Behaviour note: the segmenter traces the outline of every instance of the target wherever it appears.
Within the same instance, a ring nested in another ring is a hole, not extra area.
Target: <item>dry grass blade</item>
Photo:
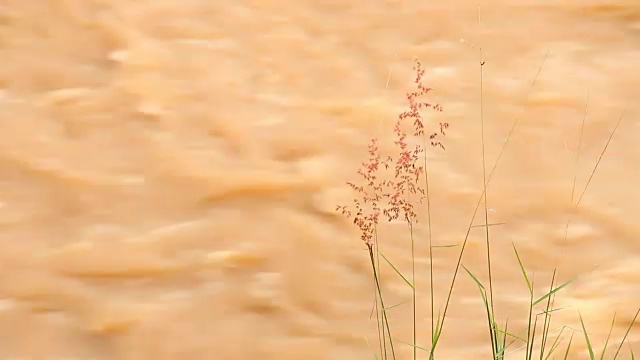
[[[501,225],[505,225],[507,223],[503,222],[501,223],[494,223],[486,225],[485,224],[475,225],[470,228],[486,227],[489,227]]]
[[[616,124],[611,132],[609,137],[603,149],[600,154],[592,171],[588,179],[584,189],[577,201],[575,207],[576,208],[578,207],[590,184],[604,155],[605,154],[610,143],[612,139],[624,117],[624,112],[618,120]]]
[[[562,333],[566,327],[562,327],[560,333],[556,338],[552,344],[551,348],[549,352],[544,359],[547,360],[555,351],[559,346],[562,341]],[[541,356],[542,358],[542,353]]]
[[[579,140],[579,144],[577,153],[572,188],[570,204],[573,204],[577,182],[578,170],[579,165],[580,161],[580,157],[582,152],[582,146],[584,134],[584,130],[586,121],[588,105],[589,101],[589,91],[587,97],[585,104],[584,113],[582,121]],[[568,227],[570,222],[570,218],[565,225],[565,232],[564,237],[566,241],[568,234]]]
[[[515,353],[520,351],[520,350],[524,349],[528,350],[530,346],[526,342],[527,340],[521,337],[516,338],[518,339],[515,338],[511,341],[509,345],[510,345],[517,340],[519,340],[523,342],[525,342],[525,344],[505,354],[505,356],[508,356]],[[549,336],[559,332],[561,334],[557,335],[560,336],[564,330],[565,329],[567,328],[573,331],[573,329],[567,326],[563,326],[560,328],[549,332]],[[526,328],[521,332],[524,333],[526,332],[530,329]],[[557,342],[563,339],[560,339],[556,338]],[[526,355],[524,359],[527,359]],[[509,336],[515,336],[513,335],[509,334],[511,335]]]
[[[600,356],[600,360],[603,360],[608,346],[609,341],[615,325],[616,314],[614,313],[611,326],[607,337]]]
[[[621,342],[620,341],[620,345],[615,354],[613,358],[614,359],[616,359],[623,345],[629,334],[631,329],[636,322],[637,319],[639,314],[640,314],[640,308],[639,308],[631,322]],[[633,350],[632,352],[631,351],[633,357]]]
[[[569,353],[572,342],[573,337],[573,333],[572,333],[565,353],[564,360],[567,360],[568,358]]]
[[[367,345],[371,351],[375,360],[379,360],[379,358],[378,356],[373,349],[370,344],[367,338],[365,336],[364,339]]]

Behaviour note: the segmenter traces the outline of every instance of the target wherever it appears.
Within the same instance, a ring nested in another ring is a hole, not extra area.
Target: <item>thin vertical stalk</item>
[[[482,49],[480,49],[481,58],[480,61],[480,111],[481,133],[482,158],[483,176],[484,200],[485,230],[485,236],[487,251],[487,259],[489,282],[489,308],[491,313],[490,316],[490,335],[494,357],[497,351],[497,344],[495,340],[494,317],[493,289],[492,282],[492,269],[491,262],[490,241],[488,216],[487,183],[487,178],[485,148],[484,110],[484,103],[483,99],[484,95],[483,86],[483,67],[485,63],[482,57]]]
[[[368,249],[373,270],[374,279],[376,287],[380,301],[381,310],[382,314],[383,332],[385,327],[389,338],[390,349],[391,349],[393,359],[396,359],[393,343],[392,335],[391,334],[388,320],[381,291],[378,273],[375,264],[375,256],[373,250],[371,246],[369,246]],[[385,349],[384,356],[386,359],[386,341],[383,340],[385,345]]]
[[[416,312],[416,292],[415,269],[415,244],[413,230],[413,225],[411,220],[407,216],[407,221],[409,226],[411,242],[412,271],[412,285],[413,321],[413,359],[416,360],[417,358],[417,345]]]
[[[379,298],[380,289],[380,283],[376,275],[380,269],[379,262],[379,245],[378,243],[377,228],[374,232],[374,244],[376,251],[376,259],[377,264],[375,263],[372,264],[374,273],[374,276],[376,279],[375,283],[377,291],[374,290],[374,294],[376,315],[380,352],[381,356],[386,360],[386,347],[385,332],[384,323],[381,324],[380,314],[378,313],[384,311],[384,305],[378,305]]]
[[[430,200],[429,181],[428,177],[429,173],[427,163],[427,151],[426,136],[423,132],[423,142],[424,156],[423,154],[425,177],[425,189],[427,205],[428,236],[429,248],[429,260],[430,294],[430,306],[431,328],[431,338],[433,342],[435,329],[434,318],[435,313],[434,310],[434,295],[433,260],[432,228],[430,205]],[[434,356],[435,344],[432,344],[429,356],[429,360],[433,360]]]
[[[462,259],[476,215],[479,208],[482,202],[483,197],[486,191],[486,185],[476,205],[473,215],[469,224],[463,241],[461,247],[456,264],[445,302],[440,324],[438,334],[442,332],[444,324],[451,300],[453,290],[461,265]],[[517,119],[513,124],[504,142],[487,180],[487,185],[488,185],[501,159],[505,149],[509,142],[517,126],[521,120]],[[531,88],[533,88],[545,63],[548,56],[548,50],[542,61],[534,78],[531,83]]]

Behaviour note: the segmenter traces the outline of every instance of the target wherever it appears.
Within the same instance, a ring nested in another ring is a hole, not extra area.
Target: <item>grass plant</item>
[[[501,326],[497,322],[494,301],[490,227],[497,224],[489,224],[487,188],[520,119],[514,122],[491,170],[487,171],[485,152],[483,81],[485,61],[481,59],[479,64],[480,94],[479,120],[481,129],[483,188],[460,248],[449,285],[441,312],[435,313],[435,297],[438,292],[434,285],[433,251],[439,246],[434,245],[432,235],[428,151],[445,151],[444,140],[449,124],[445,122],[437,123],[431,132],[426,129],[425,111],[442,112],[443,107],[423,100],[433,90],[423,84],[425,72],[419,60],[415,61],[415,90],[406,94],[407,110],[399,114],[393,126],[395,154],[388,156],[381,155],[379,139],[372,139],[368,147],[369,158],[358,171],[360,181],[347,182],[356,195],[352,206],[337,206],[338,210],[358,227],[367,250],[375,287],[374,306],[378,331],[378,350],[373,350],[375,359],[397,359],[397,344],[407,344],[412,347],[412,358],[417,360],[419,352],[424,352],[429,360],[433,360],[445,327],[454,287],[461,269],[471,278],[478,288],[486,317],[486,325],[493,359],[505,359],[514,354],[521,354],[523,359],[548,359],[555,355],[568,359],[576,330],[565,326],[551,331],[553,313],[564,309],[554,308],[554,300],[558,292],[570,285],[574,278],[558,284],[557,271],[553,271],[552,277],[547,289],[542,295],[534,292],[534,279],[525,266],[523,259],[513,243],[513,251],[521,273],[529,300],[526,327],[515,334],[508,326],[508,320]],[[395,336],[388,317],[381,284],[382,265],[387,266],[400,277],[411,290],[412,343],[399,341]],[[418,346],[417,323],[416,255],[415,250],[416,241],[426,241],[429,246],[428,256],[429,292],[430,334],[429,347]],[[407,277],[380,251],[379,226],[382,221],[399,221],[406,223],[411,250],[411,273]],[[462,262],[471,231],[480,206],[483,206],[484,224],[480,225],[484,231],[488,282],[486,287],[478,275],[469,270]],[[586,185],[572,208],[578,207],[623,117],[621,116],[614,127],[591,172]],[[418,239],[415,229],[418,219],[417,206],[426,206],[427,239]],[[596,356],[585,325],[580,316],[585,346],[591,360]],[[640,313],[639,309],[612,357],[618,357],[631,329]],[[586,105],[580,135],[580,143],[575,165],[577,174],[587,109]],[[598,358],[604,359],[611,334],[611,330]],[[534,86],[546,59],[546,54],[530,86]],[[571,199],[573,205],[576,189],[576,177],[574,177]],[[571,332],[562,352],[561,345],[567,338],[567,332]],[[516,341],[525,345],[513,349]],[[570,218],[565,227],[566,238]],[[615,316],[610,329],[615,326]],[[630,349],[630,359],[635,357]]]

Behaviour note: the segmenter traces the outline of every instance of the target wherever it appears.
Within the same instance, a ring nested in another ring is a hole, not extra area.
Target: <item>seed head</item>
[[[408,110],[400,113],[394,125],[394,144],[397,150],[396,156],[388,156],[381,160],[378,139],[372,139],[368,147],[369,158],[367,162],[363,162],[358,172],[363,181],[361,186],[351,181],[347,183],[356,194],[353,205],[354,213],[346,206],[338,206],[337,210],[352,221],[361,230],[361,238],[370,249],[374,246],[374,238],[381,213],[389,221],[400,219],[406,221],[410,226],[419,220],[414,209],[414,204],[422,202],[425,192],[419,181],[425,170],[420,161],[426,155],[424,147],[418,144],[411,146],[410,140],[423,138],[423,144],[427,143],[425,135],[425,119],[420,111],[428,109],[441,112],[443,108],[438,104],[433,104],[419,99],[432,90],[423,84],[423,79],[425,72],[417,58],[414,67],[416,74],[414,82],[417,90],[407,93]],[[445,131],[450,125],[445,122],[440,122],[436,130],[429,135],[429,142],[431,146],[445,149],[439,138],[445,136]],[[392,180],[380,180],[379,172],[381,166],[386,170],[393,169]],[[411,138],[407,133],[406,128],[411,129]]]

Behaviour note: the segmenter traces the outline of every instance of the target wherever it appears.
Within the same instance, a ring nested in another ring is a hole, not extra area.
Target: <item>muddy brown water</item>
[[[45,2],[6,0],[0,5],[0,280],[0,359],[371,359],[366,339],[376,348],[375,321],[369,319],[373,295],[368,260],[355,228],[333,211],[352,196],[343,183],[353,177],[371,136],[389,142],[393,118],[404,109],[404,93],[411,88],[413,57],[419,57],[427,69],[426,82],[436,90],[429,96],[446,110],[429,120],[451,122],[444,151],[430,151],[434,243],[460,244],[483,186],[479,113],[479,47],[485,55],[483,80],[487,164],[492,166],[514,121],[519,121],[488,189],[489,222],[506,224],[491,228],[497,318],[517,334],[524,327],[528,297],[511,245],[518,248],[540,294],[546,290],[553,268],[558,268],[559,281],[582,275],[557,296],[553,332],[565,325],[577,328],[579,309],[599,350],[616,312],[615,340],[621,337],[640,303],[640,166],[638,87],[640,80],[640,6],[636,0],[492,1],[477,2],[371,1],[49,1]],[[489,345],[479,292],[467,275],[460,273],[438,355],[444,359],[486,358]],[[417,227],[418,343],[429,346],[428,264],[425,225]],[[618,118],[627,111],[565,235],[585,102],[588,106],[575,192],[580,194]],[[382,250],[405,273],[410,270],[410,249],[404,225],[390,224],[381,229]],[[438,249],[434,260],[437,308],[442,306],[458,249]],[[484,237],[480,228],[472,231],[463,263],[486,282]],[[411,341],[410,304],[390,310],[392,331],[399,341]],[[382,275],[389,305],[410,299],[409,289],[388,267]],[[581,333],[575,333],[571,359],[586,358]],[[640,325],[628,337],[636,352],[640,352]],[[396,342],[399,358],[410,359],[411,348]]]

